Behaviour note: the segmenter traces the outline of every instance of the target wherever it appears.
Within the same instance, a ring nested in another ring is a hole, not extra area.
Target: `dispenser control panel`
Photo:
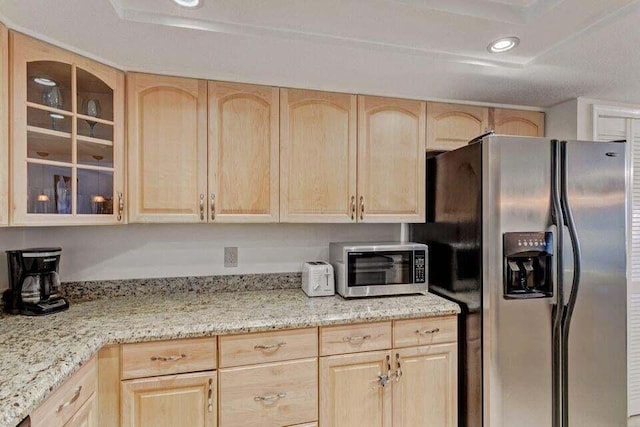
[[[549,232],[511,232],[503,234],[504,292],[504,299],[544,298],[553,296],[552,260],[553,254],[553,235]]]

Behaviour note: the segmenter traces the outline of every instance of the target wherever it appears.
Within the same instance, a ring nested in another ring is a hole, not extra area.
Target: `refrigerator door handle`
[[[551,143],[551,215],[556,235],[556,249],[555,253],[556,263],[556,281],[555,302],[552,313],[552,427],[561,427],[562,417],[562,399],[563,393],[562,380],[563,376],[562,369],[562,321],[564,313],[564,264],[563,259],[564,233],[564,220],[561,201],[561,169],[559,164],[560,156],[560,141],[553,139]]]
[[[581,250],[580,243],[575,223],[568,198],[568,166],[567,143],[565,140],[560,143],[560,167],[561,189],[561,197],[562,213],[564,222],[568,229],[573,255],[573,275],[570,293],[568,301],[565,306],[562,318],[562,376],[563,380],[562,399],[562,416],[563,426],[569,426],[568,415],[568,341],[572,315],[574,310],[579,289],[581,272]]]

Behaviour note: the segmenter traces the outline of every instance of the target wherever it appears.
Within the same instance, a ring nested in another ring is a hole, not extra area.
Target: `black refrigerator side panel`
[[[410,234],[411,241],[426,243],[429,247],[429,291],[458,303],[463,310],[459,318],[458,390],[459,396],[459,426],[482,426],[482,323],[481,319],[482,271],[482,143],[477,143],[427,159],[426,205],[427,219],[426,224],[412,224]]]

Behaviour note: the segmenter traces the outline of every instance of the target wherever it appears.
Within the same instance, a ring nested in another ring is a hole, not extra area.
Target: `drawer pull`
[[[269,403],[276,401],[285,397],[286,397],[286,393],[285,392],[281,392],[279,393],[270,395],[262,396],[256,396],[254,397],[254,401]]]
[[[428,329],[420,330],[416,330],[415,333],[422,336],[432,334],[438,333],[440,330],[439,328],[436,328],[432,329]]]
[[[66,402],[62,404],[58,407],[56,412],[59,413],[65,408],[71,405],[77,401],[80,396],[81,390],[82,390],[82,386],[78,386],[71,399]]]
[[[179,360],[188,357],[188,355],[184,354],[179,354],[181,355],[167,356],[153,356],[150,358],[152,362],[153,361],[170,362]]]
[[[286,342],[279,342],[279,343],[268,345],[256,345],[254,346],[254,350],[263,351],[268,351],[272,350],[274,351],[286,345]]]
[[[363,335],[365,336],[361,336],[345,337],[343,338],[343,342],[345,342],[353,344],[359,344],[367,340],[371,339],[371,335]]]

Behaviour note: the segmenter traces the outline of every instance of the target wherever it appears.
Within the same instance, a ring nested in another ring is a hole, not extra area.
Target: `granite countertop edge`
[[[339,307],[334,312],[322,311],[314,314],[311,310],[303,314],[279,317],[255,315],[252,319],[250,314],[243,320],[229,320],[213,319],[209,322],[186,325],[182,324],[159,324],[151,326],[136,327],[126,323],[136,323],[136,317],[120,319],[117,325],[102,325],[100,316],[109,316],[108,306],[118,304],[124,297],[112,299],[89,309],[101,309],[100,315],[81,330],[67,336],[67,342],[59,346],[73,346],[73,350],[69,351],[35,374],[26,383],[6,385],[0,378],[0,426],[15,426],[34,411],[46,398],[76,372],[104,346],[130,343],[260,332],[311,327],[453,315],[460,313],[460,307],[453,303],[432,293],[425,296],[391,297],[384,299],[391,304],[380,304],[374,309],[348,308],[350,302],[337,297],[327,297],[313,300],[340,300],[335,305]],[[267,311],[279,305],[290,303],[304,304],[306,298],[300,290],[268,290],[270,291],[244,292],[240,294],[268,295],[275,296],[274,301],[267,301],[263,308]],[[28,322],[29,317],[0,317],[0,326],[6,321]],[[34,349],[34,354],[19,354],[20,358],[31,361],[30,357],[39,358]],[[357,300],[356,305],[367,306],[367,300]],[[424,305],[416,304],[418,298],[426,298]],[[52,316],[64,319],[66,311]],[[165,296],[156,298],[148,304],[158,303],[158,298],[171,299]],[[78,303],[75,308],[97,303]],[[6,353],[0,353],[0,361],[5,362]],[[1,389],[14,386],[17,390]],[[0,340],[0,351],[10,347],[3,348]],[[410,300],[413,304],[401,304]],[[4,346],[10,340],[4,339]]]

